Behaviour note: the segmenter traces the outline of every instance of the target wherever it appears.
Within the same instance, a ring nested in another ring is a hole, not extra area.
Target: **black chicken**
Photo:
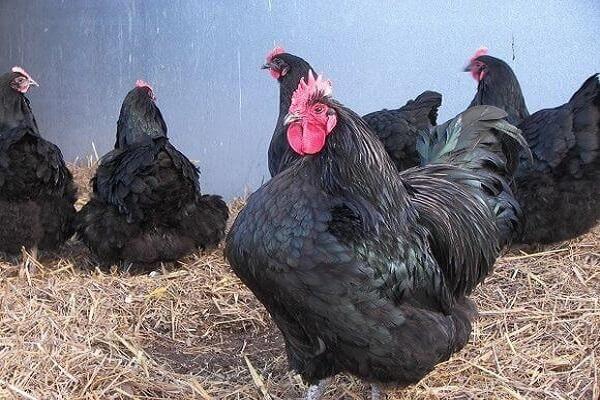
[[[225,253],[234,271],[264,305],[283,334],[290,366],[312,385],[306,398],[317,399],[324,386],[316,383],[341,372],[349,372],[370,382],[403,385],[415,383],[466,344],[471,330],[471,320],[477,310],[467,297],[490,271],[501,249],[517,229],[520,211],[507,183],[518,160],[517,143],[526,146],[517,129],[503,120],[507,113],[494,107],[473,107],[447,123],[434,129],[417,147],[426,165],[398,173],[383,147],[360,117],[330,97],[331,89],[328,82],[310,75],[306,84],[303,78],[292,98],[290,110],[285,120],[288,144],[300,158],[252,194],[227,235]]]
[[[405,106],[392,110],[385,109],[367,114],[363,118],[372,130],[383,143],[386,150],[392,159],[396,167],[400,171],[419,164],[419,157],[415,147],[419,129],[427,129],[436,125],[438,109],[442,101],[441,94],[431,91],[425,91],[414,100],[409,100]],[[277,47],[267,55],[263,68],[268,69],[272,77],[278,80],[280,87],[279,114],[268,152],[269,172],[274,176],[289,166],[292,161],[298,158],[296,154],[290,151],[286,141],[283,120],[289,109],[292,94],[304,76],[305,80],[311,67],[303,58],[284,52],[283,48]]]
[[[73,222],[75,215],[76,190],[70,172],[66,166],[60,150],[57,146],[41,137],[29,101],[25,95],[31,86],[37,84],[26,71],[19,67],[14,67],[11,71],[0,76],[0,221],[0,250],[9,253],[18,253],[23,246],[30,249],[35,257],[38,248],[53,250],[66,241],[73,233]]]
[[[600,217],[600,84],[597,74],[591,75],[567,103],[552,109],[543,109],[530,116],[518,80],[509,65],[502,60],[488,55],[485,49],[479,49],[466,68],[478,82],[477,93],[470,105],[493,105],[504,109],[508,114],[508,121],[518,126],[523,132],[533,155],[533,163],[521,162],[516,178],[516,195],[523,208],[525,220],[523,235],[517,242],[530,245],[544,244],[571,239],[585,233],[595,226]]]
[[[143,265],[164,261],[173,261],[199,248],[209,248],[217,245],[223,237],[229,211],[220,196],[201,195],[198,170],[186,157],[172,146],[167,137],[167,126],[156,104],[152,88],[146,82],[138,81],[135,88],[129,92],[123,103],[118,121],[115,148],[101,159],[96,174],[92,180],[93,190],[92,200],[81,209],[78,234],[98,258],[109,263],[121,262]]]

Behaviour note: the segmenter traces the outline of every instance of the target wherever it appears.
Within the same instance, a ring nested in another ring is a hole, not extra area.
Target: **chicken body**
[[[216,246],[223,236],[229,209],[219,196],[201,195],[198,180],[198,170],[187,158],[170,144],[166,135],[166,125],[159,110],[153,100],[153,93],[148,86],[139,86],[132,90],[125,99],[119,119],[116,148],[104,156],[93,179],[93,197],[80,212],[78,232],[81,238],[101,260],[111,263],[124,262],[144,265],[164,261],[174,261],[198,248],[208,248]]]
[[[490,271],[502,245],[509,239],[501,232],[512,232],[518,222],[519,209],[506,181],[511,176],[499,137],[505,135],[519,140],[518,130],[503,121],[505,113],[492,107],[476,107],[434,132],[419,145],[428,165],[411,169],[399,174],[383,147],[361,118],[325,94],[303,96],[320,119],[327,115],[327,126],[335,125],[321,151],[303,156],[252,194],[228,234],[225,253],[234,271],[265,306],[283,334],[290,366],[311,385],[344,371],[369,381],[403,386],[416,382],[466,344],[476,308],[466,296]],[[316,142],[316,124],[294,114],[286,118],[302,118],[288,127],[290,144],[295,149],[309,149],[308,144]],[[307,146],[299,147],[295,141],[300,125]],[[477,143],[479,133],[486,138]]]
[[[41,137],[29,101],[25,96],[30,84],[35,83],[22,68],[15,67],[12,71],[0,76],[0,219],[2,223],[0,227],[0,251],[14,254],[20,252],[22,247],[30,249],[55,249],[72,236],[75,213],[76,190],[70,173],[57,146]]]
[[[540,110],[530,116],[518,81],[510,66],[500,59],[486,55],[473,58],[469,69],[478,81],[477,94],[470,105],[492,105],[506,110],[509,115],[508,120],[522,130],[533,155],[533,164],[527,160],[522,161],[515,180],[517,197],[523,208],[525,221],[522,236],[515,242],[529,245],[546,244],[574,238],[585,233],[595,226],[600,218],[600,83],[597,73],[588,78],[568,102],[556,108]]]

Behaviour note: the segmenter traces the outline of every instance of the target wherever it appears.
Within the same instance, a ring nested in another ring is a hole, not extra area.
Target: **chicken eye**
[[[315,112],[320,114],[321,113],[324,111],[324,106],[323,106],[320,105],[315,107]]]
[[[282,60],[278,58],[277,58],[273,60],[273,62],[277,67],[278,68],[283,69],[286,65],[286,63]]]

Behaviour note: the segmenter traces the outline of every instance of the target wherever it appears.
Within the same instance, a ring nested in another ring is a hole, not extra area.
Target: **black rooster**
[[[283,334],[290,366],[312,385],[306,398],[317,399],[324,386],[316,383],[341,372],[349,372],[368,381],[399,385],[415,383],[465,345],[471,330],[471,320],[477,310],[467,297],[490,271],[500,251],[517,229],[519,209],[507,183],[518,158],[518,144],[526,146],[517,129],[503,120],[507,113],[494,107],[474,107],[434,130],[417,146],[426,165],[398,173],[383,147],[360,117],[330,97],[331,89],[328,82],[309,73],[308,83],[302,80],[292,99],[289,113],[285,119],[289,146],[301,158],[252,194],[227,235],[225,253],[234,271],[265,306]]]
[[[571,239],[585,233],[597,224],[600,217],[600,84],[597,74],[591,75],[567,103],[552,109],[543,109],[530,116],[518,80],[509,65],[500,59],[487,55],[485,49],[479,49],[466,68],[478,82],[477,94],[470,105],[492,105],[504,109],[509,115],[508,120],[522,130],[533,155],[533,163],[521,162],[516,178],[516,195],[523,208],[525,220],[523,235],[517,242],[530,245],[551,243]]]
[[[415,147],[419,130],[431,128],[436,125],[438,109],[442,101],[441,94],[431,91],[425,91],[414,100],[409,100],[405,106],[392,110],[385,109],[367,114],[363,118],[372,130],[383,143],[386,150],[400,171],[419,164],[419,157]],[[268,152],[268,159],[270,174],[274,176],[289,166],[292,161],[298,158],[295,153],[290,151],[285,136],[285,129],[283,125],[283,119],[289,110],[292,94],[302,78],[307,78],[308,71],[312,69],[309,63],[297,56],[287,53],[280,47],[276,47],[267,56],[263,68],[268,69],[272,77],[279,81],[280,88],[279,114]]]
[[[61,151],[57,146],[41,137],[29,101],[25,95],[31,85],[38,85],[21,67],[14,67],[11,71],[0,76],[0,221],[0,251],[14,254],[19,252],[22,246],[31,249],[34,256],[38,249],[55,249],[73,235],[73,222],[75,215],[76,190],[71,175],[64,162]]]
[[[78,231],[81,238],[102,261],[114,263],[119,261],[142,265],[165,261],[173,261],[199,248],[209,248],[217,245],[223,237],[229,209],[219,196],[201,195],[198,170],[186,157],[172,146],[167,137],[167,126],[156,104],[152,88],[146,82],[138,81],[135,88],[129,92],[123,103],[118,121],[115,148],[101,159],[95,176],[92,180],[93,194],[91,201],[81,209]]]

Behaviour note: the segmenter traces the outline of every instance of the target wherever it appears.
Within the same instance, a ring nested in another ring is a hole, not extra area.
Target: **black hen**
[[[33,249],[55,249],[73,235],[73,222],[75,215],[76,188],[58,147],[40,136],[37,124],[25,94],[31,85],[38,85],[21,67],[14,67],[12,71],[0,76],[0,219],[2,223],[0,227],[0,250],[9,253],[18,253],[22,246]]]
[[[516,195],[523,208],[525,220],[523,235],[517,242],[527,244],[544,244],[571,239],[585,233],[596,225],[600,217],[600,84],[597,74],[592,75],[572,97],[569,102],[553,109],[544,109],[529,115],[519,83],[510,66],[502,60],[486,55],[479,50],[467,68],[478,82],[477,94],[470,105],[493,105],[504,109],[509,115],[508,120],[522,130],[533,155],[533,163],[522,161],[516,177]]]
[[[403,170],[420,164],[415,145],[418,137],[418,131],[422,129],[428,129],[436,125],[438,109],[442,101],[441,94],[431,91],[425,91],[414,100],[410,100],[402,107],[392,110],[385,109],[367,114],[363,118],[372,130],[383,143],[385,148],[398,170]],[[267,55],[267,61],[263,68],[268,69],[273,77],[279,81],[280,87],[279,115],[269,148],[268,154],[269,172],[274,176],[289,166],[291,162],[298,158],[294,152],[289,151],[285,135],[283,120],[289,109],[292,95],[302,78],[307,78],[308,71],[312,69],[309,63],[297,56],[285,52],[280,48],[276,48]]]
[[[283,334],[290,366],[312,385],[339,372],[349,372],[369,381],[403,385],[415,383],[467,343],[475,308],[467,297],[490,271],[502,247],[517,228],[520,211],[507,183],[513,172],[510,167],[518,157],[517,143],[525,144],[518,130],[503,120],[506,114],[495,107],[475,107],[435,130],[419,143],[420,154],[428,165],[398,173],[383,147],[360,117],[331,98],[328,82],[310,77],[295,93],[286,121],[289,146],[298,153],[299,159],[252,194],[233,225],[226,241],[226,255],[234,271],[265,306]],[[317,387],[312,387],[307,398],[316,398]]]
[[[165,261],[173,261],[199,248],[209,248],[217,245],[223,237],[229,209],[219,196],[201,195],[198,169],[168,141],[166,124],[156,104],[151,86],[142,81],[138,81],[135,88],[129,92],[123,103],[117,126],[117,138],[114,150],[108,153],[101,159],[95,176],[92,180],[93,190],[92,200],[81,209],[78,233],[98,258],[106,262],[115,263],[120,261],[142,265]]]

